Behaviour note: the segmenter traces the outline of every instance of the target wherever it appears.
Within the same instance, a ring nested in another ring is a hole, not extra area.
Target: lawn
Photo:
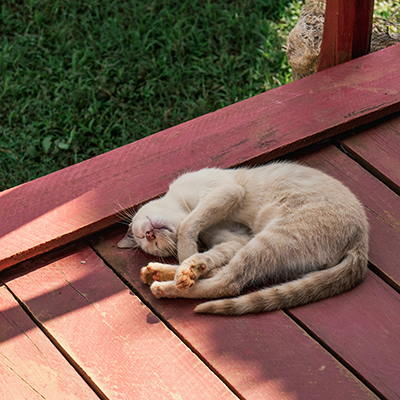
[[[159,131],[289,82],[292,75],[282,47],[300,12],[301,2],[285,0],[195,1],[145,0],[2,0],[0,8],[0,97],[0,191],[81,161]]]

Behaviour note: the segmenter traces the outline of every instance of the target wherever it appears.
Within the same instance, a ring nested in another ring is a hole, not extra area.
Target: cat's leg
[[[252,238],[248,229],[242,225],[231,222],[221,222],[207,229],[201,233],[201,238],[211,249],[203,253],[198,253],[183,262],[181,266],[157,263],[150,263],[145,267],[143,267],[140,274],[143,282],[150,285],[155,281],[171,281],[175,279],[178,287],[183,288],[192,286],[197,278],[212,276],[217,268],[227,264],[237,252],[241,248]]]
[[[228,264],[235,255],[251,238],[250,234],[244,229],[223,229],[226,224],[218,225],[216,227],[212,227],[205,231],[202,235],[209,235],[212,239],[212,243],[215,244],[211,249],[203,253],[197,253],[185,260],[177,269],[175,277],[175,284],[178,289],[187,289],[191,287],[199,277],[209,277],[215,274],[216,269]]]
[[[299,252],[297,248],[292,241],[290,235],[282,235],[277,231],[273,229],[269,231],[264,231],[258,234],[249,241],[245,246],[240,249],[227,265],[219,269],[216,275],[210,278],[198,280],[196,284],[184,290],[178,289],[173,282],[154,282],[151,286],[151,290],[156,297],[212,298],[228,297],[238,295],[243,289],[252,284],[273,278],[281,276],[283,268],[287,268],[291,264],[290,259],[294,259]]]
[[[195,208],[182,222],[179,229],[177,245],[178,249],[178,258],[181,263],[194,254],[198,252],[197,245],[198,236],[200,232],[226,218],[241,202],[245,195],[245,189],[240,184],[233,184],[220,187],[207,194],[198,204]]]
[[[204,275],[207,275],[211,273],[211,271],[218,267],[218,265],[213,263],[212,260],[204,255],[206,253],[197,253],[190,257],[181,264],[178,268],[175,275],[175,284],[178,289],[182,289],[192,287],[196,280]]]
[[[151,284],[150,288],[154,296],[158,298],[166,297],[171,298],[179,297],[186,298],[211,298],[230,297],[240,294],[241,288],[233,282],[231,282],[219,273],[216,274],[216,275],[210,278],[198,280],[195,285],[190,287],[186,290],[178,289],[174,281],[160,282],[156,281]]]
[[[142,268],[140,272],[140,276],[143,283],[150,285],[155,281],[173,281],[178,267],[178,265],[160,264],[162,263],[151,262],[147,266]]]
[[[151,285],[151,290],[156,297],[215,297],[215,287],[225,288],[225,276],[219,272],[221,268],[225,271],[227,267],[226,266],[239,250],[246,245],[252,237],[246,228],[230,223],[221,223],[206,230],[202,235],[211,235],[207,238],[208,244],[216,244],[211,249],[203,253],[198,253],[190,257],[186,260],[177,268],[174,282],[156,282]],[[221,292],[220,297],[232,295],[241,290],[234,285],[225,291]],[[194,290],[193,285],[198,278],[204,278],[208,277],[197,282]],[[207,289],[211,290],[211,296],[207,295]],[[208,276],[216,276],[214,280]],[[184,294],[181,292],[188,292]]]

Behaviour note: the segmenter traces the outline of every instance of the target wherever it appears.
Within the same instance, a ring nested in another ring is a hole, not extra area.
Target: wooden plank
[[[139,204],[157,196],[167,189],[167,184],[175,177],[184,171],[213,166],[228,167],[244,163],[260,163],[400,110],[400,69],[396,67],[400,54],[400,44],[270,91],[159,133],[152,136],[71,167],[4,192],[0,194],[0,270],[99,230],[115,222],[117,210]]]
[[[233,317],[194,314],[193,309],[200,301],[185,299],[155,299],[147,286],[140,281],[139,274],[140,268],[148,263],[152,258],[140,251],[134,252],[116,249],[116,244],[125,232],[125,228],[102,233],[91,241],[97,252],[103,257],[138,291],[187,342],[209,362],[213,369],[223,376],[238,392],[244,399],[310,399],[314,398],[333,399],[361,399],[376,398],[373,394],[282,312],[259,315],[249,315]]]
[[[290,310],[290,312],[313,332],[369,382],[387,399],[400,399],[400,295],[386,284],[373,273],[369,272],[365,281],[350,292],[344,294],[331,299]]]
[[[34,323],[22,309],[6,288],[3,285],[0,289],[0,398],[9,400],[34,399],[50,399],[54,398],[67,400],[74,399],[78,400],[85,399],[98,399],[98,397]]]
[[[363,166],[382,181],[400,196],[400,115],[385,122],[360,133],[354,135],[340,141],[341,145]]]
[[[400,252],[400,197],[385,185],[370,174],[358,164],[334,146],[321,146],[318,151],[314,148],[297,153],[294,157],[311,166],[319,169],[338,179],[353,191],[365,207],[370,226],[369,242],[370,240],[369,260],[378,270],[382,276],[395,288],[400,289],[400,261],[398,256]]]
[[[180,339],[158,319],[115,275],[88,247],[74,247],[67,249],[50,264],[6,283],[70,357],[83,371],[103,395],[104,398],[117,399],[208,399],[212,398],[225,399],[237,398]]]
[[[368,53],[370,49],[373,16],[374,0],[326,0],[326,5],[324,27],[321,48],[317,70],[321,71],[334,66],[364,55]]]
[[[375,275],[369,272],[366,281],[351,291],[340,296],[290,311],[295,316],[377,389],[386,398],[400,398],[400,295]],[[400,197],[371,175],[355,162],[333,146],[321,146],[319,151],[308,150],[307,155],[300,153],[302,161],[323,171],[340,180],[354,192],[365,206],[370,224],[370,247],[369,258],[376,268],[395,289],[400,290],[400,265],[398,256],[400,252]]]

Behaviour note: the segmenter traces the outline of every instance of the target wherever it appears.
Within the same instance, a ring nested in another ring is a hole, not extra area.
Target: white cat
[[[185,174],[172,183],[166,195],[143,206],[132,219],[127,234],[117,246],[124,248],[139,246],[146,252],[158,256],[178,255],[180,265],[151,263],[141,271],[142,280],[151,285],[151,290],[156,297],[215,298],[238,296],[243,289],[252,284],[262,284],[273,281],[290,281],[239,297],[206,302],[197,306],[195,312],[230,314],[269,311],[299,306],[339,294],[352,288],[364,278],[367,268],[368,238],[368,225],[363,207],[349,189],[335,179],[317,170],[294,163],[283,162],[259,167],[225,170],[213,168]],[[199,235],[211,249],[199,254],[197,247]]]

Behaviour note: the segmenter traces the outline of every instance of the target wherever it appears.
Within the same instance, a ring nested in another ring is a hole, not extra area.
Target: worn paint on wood
[[[391,113],[400,110],[400,70],[397,66],[400,55],[400,44],[270,91],[196,119],[97,157],[4,192],[0,193],[0,270],[99,230],[116,221],[116,211],[147,201],[165,191],[169,182],[182,172],[212,166],[229,167],[243,163],[260,163],[329,137]]]
[[[318,66],[318,72],[334,66],[364,55],[368,53],[370,48],[371,37],[373,16],[374,0],[326,0],[326,5],[324,27]]]
[[[93,391],[65,359],[22,309],[6,288],[3,285],[0,289],[0,398],[7,400],[36,399],[63,399],[68,400],[99,399]]]
[[[340,141],[345,150],[347,151],[362,165],[381,180],[400,196],[400,117],[397,116],[385,122]]]
[[[232,399],[237,398],[180,339],[158,319],[115,275],[90,249],[73,247],[65,250],[64,256],[44,267],[8,282],[10,289],[21,299],[49,333],[106,397],[112,399],[194,399]]]
[[[400,354],[400,295],[375,275],[369,271],[366,281],[348,293],[323,301],[290,311],[323,341],[356,370],[374,387],[387,398],[400,398],[400,365],[398,361]],[[318,168],[340,180],[353,191],[365,206],[370,225],[370,247],[369,258],[376,268],[378,273],[396,289],[400,289],[400,266],[398,256],[400,252],[400,197],[371,175],[357,163],[333,146],[320,146],[320,150],[310,149],[310,154],[299,158],[304,162]]]
[[[395,399],[400,397],[400,294],[391,288],[373,273],[369,272],[365,281],[354,289],[349,292],[328,300],[290,310],[290,312],[303,322],[308,328],[357,371],[366,380],[372,385],[387,399]]]
[[[112,230],[92,239],[92,244],[98,253],[108,261],[162,316],[195,350],[201,353],[214,369],[236,388],[237,392],[246,399],[309,399],[318,397],[326,399],[364,399],[376,397],[282,312],[259,315],[248,315],[237,317],[214,316],[194,314],[193,309],[200,300],[176,299],[154,299],[147,285],[142,284],[139,278],[139,269],[153,258],[140,251],[134,253],[117,249],[116,244],[124,233],[121,229],[118,234]]]
[[[358,164],[334,146],[322,146],[320,150],[310,149],[309,155],[301,157],[302,161],[327,173],[343,182],[360,200],[364,204],[370,226],[369,240],[370,244],[369,259],[395,288],[400,288],[400,260],[398,256],[400,252],[400,197],[392,191],[384,184],[370,174]]]

